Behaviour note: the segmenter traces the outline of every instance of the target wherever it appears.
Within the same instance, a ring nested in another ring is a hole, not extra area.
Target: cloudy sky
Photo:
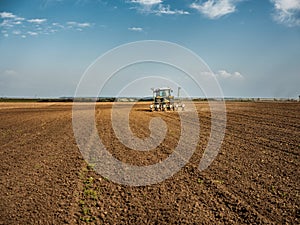
[[[285,97],[296,98],[300,93],[300,0],[205,0],[201,1],[191,0],[80,0],[28,0],[24,1],[12,0],[0,0],[0,96],[23,97],[50,97],[73,96],[79,81],[84,72],[92,62],[101,55],[113,48],[131,42],[145,40],[161,40],[175,43],[189,49],[201,57],[214,73],[226,97]],[[140,87],[135,90],[143,96],[151,94],[147,88]]]

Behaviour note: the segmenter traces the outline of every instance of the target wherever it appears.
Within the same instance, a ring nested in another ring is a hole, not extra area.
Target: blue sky
[[[186,0],[177,1],[165,0],[73,0],[28,0],[24,1],[10,0],[0,0],[0,96],[39,97],[50,97],[73,96],[80,78],[86,69],[95,59],[109,50],[122,44],[143,40],[162,40],[176,43],[190,49],[201,57],[208,65],[215,74],[226,97],[282,97],[297,98],[300,92],[300,0],[211,0],[206,1]],[[151,95],[148,89],[140,87],[136,89],[138,95]]]

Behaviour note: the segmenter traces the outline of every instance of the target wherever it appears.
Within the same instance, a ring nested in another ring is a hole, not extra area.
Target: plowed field
[[[198,166],[210,134],[210,111],[206,102],[197,102],[196,106],[198,110],[201,130],[197,148],[190,161],[177,173],[170,178],[160,183],[147,186],[135,187],[117,184],[93,171],[93,166],[85,162],[77,146],[72,127],[72,103],[0,103],[0,224],[83,224],[87,223],[104,224],[281,224],[300,224],[300,102],[227,102],[227,123],[225,136],[220,152],[208,169],[200,172]],[[116,138],[111,122],[111,103],[98,103],[96,109],[96,123],[101,140],[114,157],[127,163],[140,166],[154,164],[167,158],[172,152],[180,136],[180,120],[177,112],[148,112],[148,103],[139,103],[130,111],[130,127],[137,137],[144,138],[150,135],[149,125],[150,119],[159,115],[168,125],[167,136],[157,148],[147,152],[137,152],[126,147]]]

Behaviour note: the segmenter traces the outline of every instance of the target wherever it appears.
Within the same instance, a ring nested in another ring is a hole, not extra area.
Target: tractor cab
[[[158,89],[154,90],[154,96],[160,98],[169,98],[167,97],[171,96],[171,92],[172,92],[171,88],[160,88],[162,89]]]
[[[176,102],[175,99],[173,95],[172,94],[173,90],[171,88],[167,87],[163,88],[152,89],[153,93],[153,102],[150,106],[150,111],[165,111],[170,110],[177,111],[180,106],[184,111],[184,104],[181,104],[180,100],[179,99],[179,93],[180,87],[178,87],[178,98]]]
[[[153,89],[153,94],[154,102],[150,107],[151,111],[155,110],[157,111],[174,110],[174,96],[170,93],[174,91],[170,88],[156,88],[158,89]]]

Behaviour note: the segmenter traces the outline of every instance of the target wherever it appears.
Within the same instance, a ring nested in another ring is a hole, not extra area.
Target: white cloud
[[[172,15],[176,14],[181,15],[188,15],[189,13],[189,12],[182,10],[176,10],[178,9],[172,10],[170,9],[170,5],[167,5],[165,6],[161,4],[159,4],[158,9],[153,11],[155,14],[159,15],[163,14]]]
[[[187,15],[190,13],[187,11],[182,10],[174,9],[176,10],[171,9],[170,5],[161,4],[164,2],[161,0],[133,0],[129,2],[132,3],[139,3],[139,6],[135,7],[131,7],[131,9],[134,9],[143,14],[147,14],[164,15]]]
[[[21,22],[19,22],[24,20],[24,18],[20,17],[17,16],[12,13],[8,12],[0,12],[0,18],[4,19],[4,21],[7,21],[14,24],[21,24]]]
[[[4,20],[3,21],[0,25],[0,27],[6,27],[7,28],[15,26],[14,25],[11,20],[6,19]]]
[[[25,20],[25,18],[21,17],[15,17],[14,20],[21,21]]]
[[[0,12],[0,18],[5,19],[21,20],[24,20],[24,18],[20,17],[17,16],[12,13],[8,12]]]
[[[0,17],[3,18],[16,18],[16,17],[13,13],[7,12],[0,12]]]
[[[133,31],[142,32],[143,30],[143,28],[139,27],[132,27],[128,28],[128,30]]]
[[[131,3],[138,3],[142,5],[146,5],[149,6],[161,3],[164,1],[161,0],[131,0]]]
[[[14,30],[12,33],[16,35],[20,35],[21,33],[22,32],[18,30]]]
[[[91,27],[91,24],[86,22],[84,23],[80,23],[72,21],[70,21],[66,23],[69,27],[70,28],[74,28],[72,27],[78,28],[82,28]]]
[[[40,18],[26,19],[14,14],[10,12],[0,12],[0,24],[1,32],[5,38],[6,37],[16,35],[23,38],[31,36],[35,36],[43,34],[44,35],[48,35],[52,34],[68,29],[72,29],[75,31],[82,31],[86,28],[94,26],[93,24],[86,22],[81,22],[72,21],[68,22],[64,25],[55,21],[51,21],[48,23],[46,18]]]
[[[194,9],[195,9],[205,16],[211,19],[217,19],[228,14],[232,13],[236,11],[236,4],[242,0],[207,0],[206,2],[200,3],[193,3],[189,6]]]
[[[89,27],[92,25],[89,23],[78,23],[78,25],[77,23],[78,27],[84,28],[85,27]]]
[[[27,33],[32,36],[37,36],[39,34],[36,32],[28,31]]]
[[[75,26],[77,23],[72,21],[68,21],[70,22],[67,22],[67,25],[71,26]]]
[[[30,22],[28,23],[32,23],[41,24],[47,21],[47,19],[30,19],[26,21]]]
[[[17,21],[13,23],[16,25],[19,25],[23,23],[21,21]]]
[[[231,73],[226,71],[227,70],[219,70],[219,72],[218,70],[216,74],[215,72],[215,76],[218,78],[229,79],[242,79],[244,78],[242,74],[239,72],[235,72]]]
[[[56,23],[52,23],[52,27],[53,26],[61,28],[64,28],[64,26],[60,24],[55,22]]]
[[[284,24],[288,26],[300,26],[300,1],[298,0],[270,0],[274,5],[275,12],[273,16],[274,20],[278,22],[279,23]]]

